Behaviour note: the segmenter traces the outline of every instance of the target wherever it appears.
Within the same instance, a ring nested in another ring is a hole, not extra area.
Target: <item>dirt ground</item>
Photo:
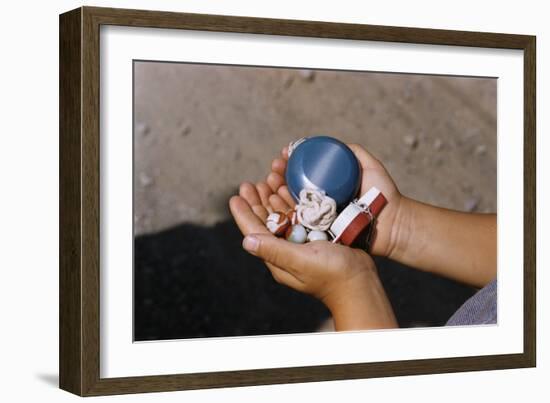
[[[136,339],[149,339],[273,333],[305,331],[317,328],[328,313],[306,297],[280,291],[265,274],[258,280],[249,300],[236,299],[233,292],[223,293],[224,284],[213,287],[212,271],[233,284],[233,289],[245,293],[250,289],[250,276],[259,276],[257,262],[240,255],[240,235],[232,222],[227,205],[228,199],[243,181],[259,181],[267,174],[272,160],[284,145],[300,137],[321,134],[364,145],[384,163],[403,194],[428,203],[464,211],[496,212],[497,181],[496,160],[496,79],[266,68],[216,66],[168,63],[136,62],[134,67],[135,101],[134,160],[134,216],[136,243]],[[396,270],[384,280],[401,324],[405,326],[441,324],[471,294],[471,290],[421,277],[411,277],[410,269]],[[274,299],[266,301],[266,309],[277,317],[264,315],[256,322],[242,313],[245,306],[267,296],[270,289]],[[413,283],[432,296],[421,305],[411,305],[415,295]],[[440,313],[430,313],[428,307],[435,303],[446,307]],[[255,267],[249,272],[241,273],[234,262]],[[236,272],[248,279],[235,284]],[[295,321],[288,320],[289,309],[295,312]],[[228,264],[224,257],[232,256],[233,262]],[[436,282],[441,287],[433,292]],[[204,277],[197,284],[197,275]]]
[[[181,222],[212,225],[229,217],[225,202],[243,180],[258,181],[265,177],[273,159],[284,145],[303,136],[323,134],[364,145],[385,164],[402,193],[422,201],[453,209],[488,212],[496,212],[496,79],[490,79],[278,69],[139,62],[135,66],[135,229],[137,235],[167,228]]]

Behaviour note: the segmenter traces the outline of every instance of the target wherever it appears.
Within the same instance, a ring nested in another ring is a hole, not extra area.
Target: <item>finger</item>
[[[269,202],[272,207],[275,211],[280,211],[285,213],[292,209],[291,208],[278,194],[272,194],[269,198]]]
[[[255,186],[252,184],[248,182],[244,182],[240,185],[239,190],[239,195],[245,199],[248,203],[248,204],[252,206],[253,205],[261,204],[261,200]]]
[[[273,172],[271,172],[267,177],[266,181],[273,193],[277,192],[280,186],[284,185],[285,183],[285,179],[280,174]]]
[[[266,209],[269,213],[273,212],[273,209],[269,203],[269,196],[273,193],[269,186],[264,182],[259,182],[256,184],[256,188],[262,204]]]
[[[286,160],[279,158],[277,158],[272,161],[271,167],[272,171],[284,177],[286,168]]]
[[[267,220],[268,212],[263,205],[257,189],[253,184],[246,182],[240,185],[239,191],[239,195],[246,200],[249,205],[252,209],[255,214],[264,222]]]
[[[230,210],[240,230],[245,236],[251,233],[261,233],[271,235],[268,230],[258,216],[253,211],[245,199],[240,196],[232,196],[229,202]]]
[[[283,185],[278,189],[277,193],[290,208],[294,208],[296,204],[295,200],[294,199],[290,193],[287,186]]]
[[[243,241],[243,248],[250,253],[263,259],[263,260],[296,276],[311,263],[311,249],[305,248],[306,244],[296,244],[285,240],[261,233],[259,234],[251,234],[245,237]]]
[[[366,149],[360,145],[356,144],[348,144],[348,146],[352,151],[355,155],[359,161],[363,169],[370,168],[380,163],[371,153],[369,153]]]
[[[266,265],[270,271],[275,281],[280,284],[285,285],[296,290],[301,291],[304,287],[304,283],[292,274],[270,263],[266,263]]]
[[[284,160],[288,160],[289,156],[288,154],[289,148],[290,147],[287,146],[283,147],[283,148],[281,152],[281,156],[282,156]]]

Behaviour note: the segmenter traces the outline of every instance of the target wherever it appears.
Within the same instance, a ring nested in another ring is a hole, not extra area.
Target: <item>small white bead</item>
[[[328,240],[328,236],[326,232],[322,231],[314,230],[312,232],[311,230],[307,236],[307,240],[311,242],[312,241],[317,241],[322,240],[326,241]]]
[[[307,238],[307,233],[306,228],[299,224],[295,224],[290,227],[288,231],[287,229],[286,239],[291,242],[302,244],[300,243],[305,243]]]

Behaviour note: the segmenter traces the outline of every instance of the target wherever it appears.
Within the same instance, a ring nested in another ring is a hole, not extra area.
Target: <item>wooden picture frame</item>
[[[366,25],[240,17],[86,7],[82,7],[60,15],[60,332],[60,388],[82,396],[287,383],[471,371],[532,367],[536,365],[535,257],[536,229],[535,117],[536,109],[536,44],[534,36]],[[99,113],[100,109],[99,84],[99,30],[101,25],[112,25],[226,32],[360,40],[523,50],[524,70],[524,246],[524,316],[523,353],[400,361],[201,373],[113,378],[100,378],[99,256],[100,232]]]

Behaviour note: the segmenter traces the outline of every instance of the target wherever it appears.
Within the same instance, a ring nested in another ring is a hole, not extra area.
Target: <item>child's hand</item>
[[[399,237],[401,202],[403,198],[389,174],[380,161],[379,161],[361,146],[356,144],[348,144],[360,163],[362,170],[362,179],[360,191],[361,196],[374,186],[381,190],[388,202],[377,219],[376,230],[371,245],[372,254],[390,257]],[[272,192],[277,194],[285,203],[294,208],[295,203],[286,185],[285,173],[288,157],[288,149],[286,146],[282,151],[282,158],[274,159],[272,163],[272,171],[267,178],[267,184]],[[279,203],[278,199],[273,197],[275,204]]]
[[[275,237],[265,228],[265,220],[270,209],[287,211],[291,208],[282,198],[272,192],[266,184],[261,183],[256,186],[245,182],[240,189],[240,196],[233,196],[230,201],[230,209],[240,229],[245,236],[243,247],[248,251],[264,260],[276,281],[297,290],[314,296],[321,300],[332,312],[337,330],[384,328],[395,327],[396,323],[391,307],[378,277],[374,262],[366,252],[325,241],[316,241],[304,244],[295,244]]]
[[[373,186],[381,190],[388,202],[377,219],[376,228],[371,245],[373,254],[385,256],[411,267],[443,276],[467,284],[481,288],[496,277],[497,260],[496,247],[496,214],[475,214],[459,212],[428,205],[403,196],[382,164],[362,147],[354,144],[348,144],[360,162],[362,169],[361,196]],[[258,183],[254,188],[261,201],[254,211],[261,208],[266,216],[268,209],[283,210],[294,207],[295,203],[286,186],[284,177],[288,158],[288,150],[285,146],[282,152],[282,157],[272,161],[272,171],[264,182]]]

